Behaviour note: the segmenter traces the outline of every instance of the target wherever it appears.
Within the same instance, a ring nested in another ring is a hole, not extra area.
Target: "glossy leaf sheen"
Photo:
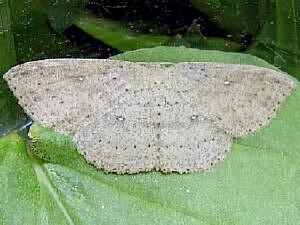
[[[266,128],[259,133],[242,140],[236,140],[227,159],[210,172],[181,175],[175,173],[165,174],[154,172],[142,173],[135,175],[125,175],[107,174],[87,164],[82,156],[78,155],[71,137],[55,133],[52,129],[40,127],[37,123],[31,128],[30,135],[33,139],[33,156],[28,155],[24,142],[15,135],[0,139],[0,179],[5,184],[0,186],[0,190],[4,197],[0,199],[0,217],[5,224],[38,224],[229,224],[297,224],[300,219],[300,138],[300,115],[296,112],[300,111],[300,89],[297,89],[283,105],[276,119]],[[139,51],[146,55],[151,54],[152,59],[159,60],[161,56],[152,54],[153,49]],[[181,49],[178,57],[188,59],[188,50]],[[127,60],[136,59],[132,54],[122,58]],[[222,53],[219,54],[215,58],[222,59]],[[237,59],[235,54],[232,59]],[[160,60],[165,61],[165,57]]]

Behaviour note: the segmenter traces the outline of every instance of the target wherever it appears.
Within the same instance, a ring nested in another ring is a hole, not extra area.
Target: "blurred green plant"
[[[11,67],[17,64],[17,58],[15,48],[13,32],[12,28],[11,15],[9,4],[9,0],[5,0],[0,2],[0,44],[0,76],[5,72]],[[1,136],[7,133],[11,130],[16,128],[25,122],[26,118],[21,108],[17,103],[11,92],[2,77],[0,79],[0,136]]]
[[[253,54],[265,59],[274,65],[300,79],[300,2],[297,0],[289,0],[283,1],[279,0],[273,1],[261,0],[261,14],[265,15],[263,26],[259,33],[252,44],[247,51],[248,53]]]
[[[211,0],[207,1],[201,0],[191,0],[194,6],[201,11],[205,12],[209,17],[213,21],[220,27],[232,33],[233,38],[237,38],[248,33],[252,35],[254,40],[246,50],[248,52],[264,59],[285,71],[300,79],[300,21],[300,2],[297,0],[289,0],[285,1],[279,0],[272,1],[268,0],[242,1],[222,0]]]
[[[14,38],[17,60],[18,63],[28,61],[46,58],[73,56],[80,56],[80,51],[74,47],[72,43],[68,40],[60,33],[54,31],[49,25],[49,20],[40,4],[35,1],[31,0],[26,1],[22,0],[8,0],[10,8],[6,9],[11,11],[11,27]]]
[[[104,43],[122,51],[127,51],[136,49],[143,48],[158,46],[162,45],[170,40],[171,38],[167,36],[163,35],[156,35],[138,34],[126,28],[114,21],[102,18],[98,18],[91,15],[85,14],[81,14],[73,23],[80,28],[88,34],[99,40],[103,41]]]
[[[232,33],[235,38],[240,38],[241,35],[248,33],[255,35],[259,28],[260,23],[259,12],[259,0],[198,0],[191,0],[194,7],[208,15],[210,20],[216,23],[219,27]]]
[[[164,35],[140,34],[133,31],[123,26],[117,22],[102,18],[98,18],[88,14],[82,14],[75,20],[74,24],[90,35],[97,39],[102,41],[106,44],[111,46],[119,50],[124,51],[135,50],[135,49],[159,46],[178,46],[183,45],[187,47],[196,47],[202,49],[217,49],[225,51],[236,51],[240,49],[240,45],[232,41],[225,40],[221,38],[205,38],[197,36],[188,35],[183,37],[179,36],[172,37]]]
[[[81,14],[85,7],[85,6],[88,2],[88,0],[69,0],[65,1],[51,0],[38,0],[38,1],[41,5],[46,13],[51,24],[54,29],[61,32],[73,24],[74,20]]]

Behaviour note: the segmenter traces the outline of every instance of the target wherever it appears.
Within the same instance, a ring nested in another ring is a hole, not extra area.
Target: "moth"
[[[174,64],[158,63],[136,63],[114,60],[92,59],[48,59],[18,65],[7,72],[4,77],[22,107],[32,119],[63,133],[72,135],[79,151],[89,163],[110,172],[127,173],[155,170],[169,172],[175,171],[180,173],[195,172],[210,169],[219,162],[224,160],[230,149],[233,138],[242,137],[257,131],[268,124],[275,115],[280,105],[297,86],[297,82],[291,77],[279,71],[254,66],[199,62],[187,62]]]

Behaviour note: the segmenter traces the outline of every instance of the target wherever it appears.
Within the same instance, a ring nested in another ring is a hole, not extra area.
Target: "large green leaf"
[[[56,133],[52,129],[40,127],[37,123],[31,127],[30,135],[32,139],[33,151],[27,152],[25,144],[18,136],[13,135],[0,139],[0,180],[5,182],[1,187],[0,192],[4,197],[0,199],[0,220],[4,224],[37,224],[229,224],[297,224],[300,220],[300,147],[300,115],[296,112],[300,111],[300,89],[297,89],[283,105],[277,116],[268,127],[261,132],[242,140],[236,140],[226,160],[209,172],[180,175],[175,173],[167,174],[156,172],[141,173],[134,175],[125,175],[107,174],[86,163],[83,157],[78,154],[71,137]],[[143,50],[144,55],[151,54],[153,61],[160,59],[160,55],[154,55],[151,50]],[[188,59],[189,51],[182,48],[179,58]],[[212,52],[217,60],[221,60],[223,53]],[[237,55],[232,55],[232,62],[236,61]],[[131,55],[125,59],[130,60]],[[160,60],[165,62],[165,57]],[[208,58],[209,52],[205,52]]]

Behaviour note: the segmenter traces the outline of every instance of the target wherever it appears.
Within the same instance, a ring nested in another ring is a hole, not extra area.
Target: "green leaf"
[[[180,38],[174,38],[165,44],[165,46],[182,46],[192,48],[202,49],[209,50],[214,50],[216,49],[222,51],[236,52],[241,50],[241,45],[233,41],[223,39],[223,38],[214,37],[202,38],[198,36],[197,37],[193,36],[184,36]]]
[[[10,91],[6,83],[2,78],[2,76],[10,67],[15,65],[17,62],[14,40],[11,21],[11,16],[9,4],[9,0],[5,0],[0,3],[0,47],[1,45],[0,52],[0,136],[5,134],[19,126],[25,121],[25,116],[22,110],[18,105],[17,102]]]
[[[75,20],[74,24],[88,34],[110,46],[121,51],[137,50],[136,49],[153,47],[158,46],[174,46],[183,45],[188,47],[192,47],[204,49],[217,49],[227,51],[236,51],[240,50],[241,46],[237,43],[219,38],[213,37],[209,38],[193,37],[182,37],[180,38],[163,35],[142,34],[135,32],[130,29],[125,27],[119,23],[115,21],[103,18],[98,18],[89,14],[85,13],[80,15],[77,20]]]
[[[0,203],[0,220],[2,224],[16,224],[21,222],[25,224],[29,224],[29,222],[33,222],[34,215],[36,210],[32,204],[38,195],[38,187],[35,174],[30,160],[26,151],[26,146],[24,141],[20,137],[15,134],[11,135],[0,139],[0,175],[1,181],[0,190],[1,194]]]
[[[99,40],[103,41],[104,43],[122,51],[134,50],[134,49],[150,47],[162,45],[171,39],[170,37],[163,35],[151,35],[139,34],[129,29],[124,27],[120,24],[118,22],[103,18],[98,18],[86,13],[80,16],[74,23],[74,24],[88,34]]]
[[[55,190],[51,189],[48,178],[44,175],[43,168],[39,165],[38,160],[34,159],[27,151],[26,144],[22,138],[15,134],[10,135],[0,139],[0,177],[1,181],[0,190],[1,195],[0,202],[0,224],[6,225],[21,224],[27,225],[36,224],[73,224],[68,221],[69,219],[63,208],[55,197]]]
[[[159,47],[144,49],[140,49],[133,51],[127,52],[110,57],[111,59],[128,61],[139,62],[189,62],[193,61],[212,62],[228,63],[237,64],[243,64],[254,65],[268,68],[278,70],[278,68],[255,56],[249,54],[237,53],[231,53],[215,50],[202,50],[190,48],[180,47],[165,47],[161,46]]]
[[[300,111],[300,88],[298,88],[283,105],[277,116],[268,127],[261,132],[242,140],[236,140],[226,160],[209,172],[180,175],[175,173],[167,174],[156,172],[141,173],[134,175],[125,175],[107,174],[86,163],[83,157],[77,151],[71,137],[57,133],[49,128],[44,128],[37,124],[32,125],[29,135],[32,139],[32,155],[26,152],[26,147],[24,143],[19,137],[11,136],[0,139],[0,179],[5,181],[5,185],[1,185],[0,193],[5,197],[0,199],[0,220],[7,224],[40,224],[190,224],[220,224],[224,225],[235,224],[297,224],[300,219],[300,153],[300,113],[294,113]],[[162,54],[155,55],[157,49],[148,49],[135,52],[143,53],[147,62],[150,58],[145,55],[151,55],[152,61],[187,61],[191,55],[191,61],[203,59],[207,61],[215,57],[217,62],[224,58],[225,62],[230,62],[230,56],[221,52],[205,51],[206,56],[201,56],[204,52],[198,50],[199,57],[192,49],[180,48],[176,58],[174,48],[169,48],[170,55]],[[261,65],[263,61],[247,56],[251,58],[251,63]],[[133,54],[128,53],[126,60],[137,59]],[[232,62],[236,62],[237,55],[233,54],[231,58]]]
[[[267,15],[264,21],[264,24],[260,32],[251,46],[248,51],[251,54],[257,55],[299,79],[300,77],[300,3],[296,0],[291,0],[283,1],[279,0],[268,2],[270,1],[262,0],[260,7],[261,13]]]

